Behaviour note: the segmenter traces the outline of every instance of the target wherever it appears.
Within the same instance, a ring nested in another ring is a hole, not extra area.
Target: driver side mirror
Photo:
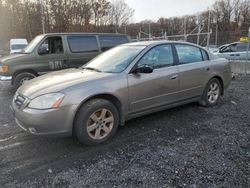
[[[153,72],[153,68],[147,65],[143,65],[145,66],[141,66],[134,69],[133,72],[134,74],[141,73],[149,74]]]
[[[48,49],[44,46],[41,46],[38,50],[38,54],[40,55],[44,55],[49,53]]]

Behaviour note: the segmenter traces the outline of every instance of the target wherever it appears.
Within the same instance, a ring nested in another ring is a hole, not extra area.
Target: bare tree
[[[112,7],[110,11],[110,21],[111,25],[114,25],[117,31],[117,27],[128,24],[129,22],[133,16],[134,12],[134,10],[129,7],[125,2],[124,0],[113,0],[112,3]]]

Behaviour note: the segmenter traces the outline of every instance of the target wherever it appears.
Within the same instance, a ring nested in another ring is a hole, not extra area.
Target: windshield
[[[93,70],[97,70],[101,72],[118,73],[119,73],[125,70],[128,66],[134,59],[146,46],[120,46],[115,48],[114,48],[100,55],[91,61],[86,65],[82,68]]]
[[[14,44],[16,45],[11,45],[11,49],[14,50],[19,50],[23,49],[28,45],[22,44]]]
[[[40,35],[36,37],[28,44],[28,46],[21,51],[24,53],[29,53],[33,52],[34,49],[44,37],[43,35]]]

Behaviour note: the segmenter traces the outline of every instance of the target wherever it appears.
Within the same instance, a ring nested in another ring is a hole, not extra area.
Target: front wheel
[[[204,91],[202,98],[200,102],[201,105],[206,106],[213,106],[217,104],[220,98],[222,92],[222,88],[221,84],[219,80],[215,78],[212,78],[208,83]]]
[[[110,102],[106,100],[102,99],[95,99],[88,102],[82,106],[78,113],[75,121],[74,130],[74,134],[81,143],[87,145],[94,145],[105,142],[106,141],[112,138],[115,134],[118,128],[119,121],[119,117],[117,108]]]
[[[16,89],[16,90],[27,81],[32,79],[36,77],[37,76],[33,74],[28,72],[24,72],[19,74],[14,78],[13,85],[14,85],[14,89]]]

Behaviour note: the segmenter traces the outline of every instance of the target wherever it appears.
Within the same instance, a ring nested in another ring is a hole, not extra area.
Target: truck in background
[[[82,66],[95,57],[99,54],[116,46],[122,44],[130,42],[130,38],[126,35],[108,33],[110,34],[100,33],[49,33],[47,34],[39,35],[30,42],[27,47],[20,52],[6,57],[0,58],[0,82],[4,82],[4,84],[12,84],[14,87],[16,89],[26,81],[34,78],[41,75],[54,71],[70,68],[78,68]]]
[[[15,39],[11,39],[10,42],[10,54],[20,53],[28,44],[28,43],[27,39],[21,38],[17,38]]]

